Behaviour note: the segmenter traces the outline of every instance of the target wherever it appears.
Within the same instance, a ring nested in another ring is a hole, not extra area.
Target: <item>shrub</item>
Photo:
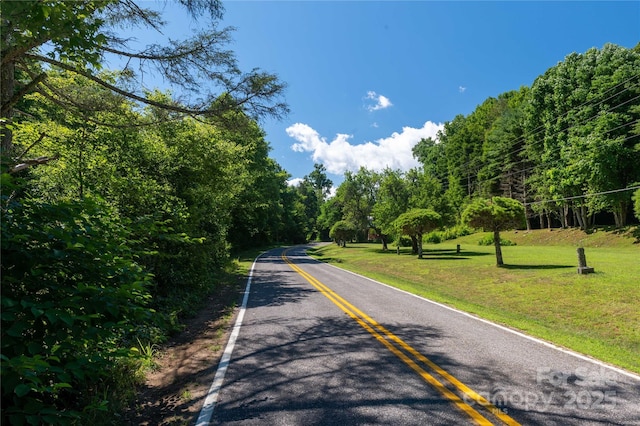
[[[391,245],[393,246],[406,247],[410,247],[412,246],[412,242],[410,237],[404,235],[400,235],[402,236],[397,237]]]
[[[458,225],[453,227],[445,229],[441,231],[433,231],[428,234],[424,237],[424,242],[435,244],[439,244],[443,241],[455,239],[459,237],[469,235],[473,233],[473,230],[469,227],[465,225]]]
[[[20,203],[13,202],[4,208],[1,226],[2,234],[1,366],[2,424],[86,424],[89,419],[97,419],[112,403],[110,391],[119,398],[122,387],[131,388],[130,384],[117,383],[123,378],[132,381],[137,352],[130,349],[136,329],[152,323],[152,311],[146,307],[150,297],[146,287],[151,278],[134,260],[134,254],[128,245],[128,232],[125,226],[117,221],[117,215],[105,206],[91,200],[53,204],[28,201]]]
[[[424,237],[423,241],[428,243],[437,244],[441,243],[442,239],[441,234],[442,236],[442,232],[438,231],[433,231],[429,233]]]
[[[486,236],[479,240],[478,244],[481,246],[493,246],[494,244],[494,238],[492,234],[488,235],[486,235]],[[501,246],[513,246],[517,245],[516,243],[511,241],[507,239],[500,238],[500,242]]]

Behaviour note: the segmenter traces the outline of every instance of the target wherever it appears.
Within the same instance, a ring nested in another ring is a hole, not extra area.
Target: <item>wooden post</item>
[[[401,247],[397,246],[397,255],[400,255],[400,248]]]
[[[581,248],[577,248],[578,259],[579,263],[578,270],[578,274],[583,274],[594,273],[594,268],[590,267],[587,266],[586,258],[584,248],[580,247]]]
[[[456,251],[457,254],[459,254],[461,250],[460,244],[457,244]]]

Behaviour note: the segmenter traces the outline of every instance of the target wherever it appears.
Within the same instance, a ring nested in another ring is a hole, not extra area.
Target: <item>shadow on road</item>
[[[255,272],[248,308],[261,311],[261,315],[247,315],[231,364],[211,424],[239,423],[245,425],[279,424],[288,425],[388,425],[459,424],[470,419],[390,351],[373,335],[350,317],[312,309],[308,300],[319,292],[306,283],[302,283],[297,272],[283,268],[273,268],[268,272]],[[621,382],[581,384],[574,368],[550,372],[549,381],[541,380],[537,372],[550,366],[533,356],[524,371],[515,371],[509,366],[496,364],[494,359],[477,354],[469,358],[454,356],[445,351],[443,341],[453,338],[444,330],[403,317],[384,327],[439,366],[469,386],[500,409],[523,424],[623,424],[612,417],[617,399],[631,400],[629,385]],[[598,396],[604,389],[612,395],[612,405],[601,410],[579,405],[570,406],[572,396]],[[457,342],[461,353],[474,353],[473,340]],[[292,253],[290,257],[297,264],[318,262]],[[279,254],[261,260],[284,264]],[[464,400],[489,418],[493,418],[471,400]],[[451,255],[450,251],[427,252],[433,256]],[[444,382],[428,365],[420,364],[424,369]],[[526,341],[533,348],[545,350],[543,346]],[[640,394],[640,386],[631,387],[631,393]],[[530,265],[509,265],[515,268],[529,269]],[[557,265],[542,265],[542,268],[565,268]],[[558,377],[567,378],[561,384],[554,380]]]

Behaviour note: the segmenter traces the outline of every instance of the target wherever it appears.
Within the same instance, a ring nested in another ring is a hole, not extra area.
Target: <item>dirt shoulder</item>
[[[125,414],[126,424],[147,426],[156,425],[189,425],[194,424],[214,377],[238,309],[228,306],[238,305],[244,286],[244,278],[233,288],[228,288],[221,294],[211,295],[196,316],[186,321],[184,330],[173,338],[159,349],[156,359],[157,368],[148,373],[145,385],[139,390],[136,400],[129,412]]]

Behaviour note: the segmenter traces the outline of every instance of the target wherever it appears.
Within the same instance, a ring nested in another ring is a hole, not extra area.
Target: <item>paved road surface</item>
[[[256,261],[244,317],[223,381],[218,381],[200,416],[198,424],[285,425],[425,425],[431,424],[614,425],[640,425],[640,378],[582,358],[459,312],[314,260],[305,255],[305,247],[295,247],[288,250],[278,249],[266,253]]]

